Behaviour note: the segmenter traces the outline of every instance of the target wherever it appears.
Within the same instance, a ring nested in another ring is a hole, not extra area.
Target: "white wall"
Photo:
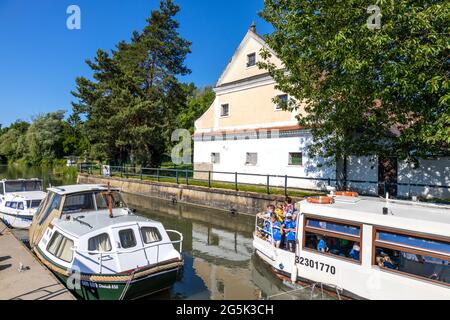
[[[228,172],[253,173],[267,175],[280,175],[276,178],[270,178],[270,185],[284,186],[285,182],[285,175],[297,177],[324,178],[335,179],[335,166],[318,168],[317,164],[325,162],[323,159],[309,159],[306,147],[311,142],[311,138],[308,134],[302,137],[296,137],[269,139],[232,140],[220,141],[196,141],[194,148],[194,163],[211,163],[211,152],[220,153],[220,164],[214,164],[213,171]],[[325,182],[303,180],[299,179],[288,178],[288,187],[315,188],[326,186]],[[266,185],[267,177],[244,176],[238,175],[238,182],[243,182]],[[303,152],[303,166],[291,166],[288,164],[290,152]],[[247,152],[258,153],[258,164],[254,166],[245,165]],[[234,181],[234,175],[218,174],[213,174],[213,180]]]

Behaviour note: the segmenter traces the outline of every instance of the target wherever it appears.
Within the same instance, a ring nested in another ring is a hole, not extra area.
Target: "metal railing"
[[[380,194],[385,195],[388,191],[396,189],[400,187],[406,188],[406,194],[412,194],[412,188],[429,188],[446,190],[450,189],[450,185],[443,185],[409,182],[384,182],[365,180],[344,179],[313,177],[305,177],[286,175],[263,174],[236,172],[213,171],[169,168],[151,168],[128,166],[109,166],[109,177],[131,178],[143,180],[154,180],[160,182],[170,182],[178,184],[191,185],[199,185],[211,188],[217,187],[239,191],[245,191],[250,187],[257,188],[260,193],[270,194],[275,193],[279,194],[282,193],[286,196],[303,191],[322,192],[326,192],[328,187],[333,187],[344,190],[349,189],[356,191],[363,195],[376,195]],[[96,164],[81,164],[77,167],[80,173],[104,175],[103,166]],[[272,192],[275,188],[278,192]]]
[[[157,242],[141,248],[128,250],[105,251],[91,250],[81,250],[75,247],[70,248],[74,253],[87,254],[95,256],[96,255],[101,255],[98,257],[99,263],[99,274],[102,274],[103,268],[103,257],[106,256],[126,254],[139,252],[140,251],[144,251],[153,247],[157,247],[157,252],[156,265],[160,262],[159,260],[160,246],[172,244],[175,248],[174,244],[179,244],[179,250],[176,250],[182,255],[182,246],[184,238],[182,233],[175,230],[166,230],[167,233],[174,233],[179,236],[179,240],[175,240],[162,243],[161,242]],[[92,261],[94,259],[88,259]]]

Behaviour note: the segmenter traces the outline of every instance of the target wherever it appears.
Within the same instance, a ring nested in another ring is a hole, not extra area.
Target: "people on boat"
[[[287,250],[291,252],[295,252],[295,248],[296,230],[296,222],[293,218],[293,214],[289,212],[286,214],[286,218],[283,225],[283,229],[285,233],[286,247]]]
[[[355,243],[352,248],[352,249],[349,254],[349,258],[350,257],[355,260],[360,260],[360,248],[359,244]]]
[[[273,244],[276,248],[280,248],[282,237],[282,224],[278,221],[277,216],[274,212],[270,218],[270,229],[271,240]]]
[[[283,205],[281,204],[279,204],[276,209],[275,212],[277,214],[277,218],[280,223],[283,223],[285,218],[284,210],[283,209]]]
[[[293,213],[294,211],[294,206],[292,202],[292,198],[288,197],[286,197],[284,202],[283,209],[284,217],[289,212]]]
[[[324,236],[318,235],[317,238],[318,242],[317,244],[317,248],[318,252],[324,253],[329,252],[329,248]]]
[[[393,269],[395,270],[398,269],[398,265],[397,267],[392,261],[391,258],[387,254],[383,252],[381,255],[376,257],[376,261],[378,265],[379,266],[384,268]]]

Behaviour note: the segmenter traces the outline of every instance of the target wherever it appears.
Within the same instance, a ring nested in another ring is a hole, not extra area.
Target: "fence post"
[[[211,171],[208,171],[208,187],[211,188]]]
[[[123,177],[123,166],[120,166],[120,175],[122,179]]]
[[[143,180],[143,169],[141,166],[140,171],[140,180]]]
[[[270,177],[271,176],[267,175],[267,193],[269,196],[270,192]]]
[[[331,186],[331,178],[328,178],[328,186]]]
[[[101,177],[103,172],[102,171],[102,166],[100,163],[99,170],[100,173],[99,173]]]
[[[175,172],[176,172],[176,183],[179,184],[179,172],[177,168]]]
[[[284,187],[285,191],[285,196],[288,196],[287,188],[288,182],[288,177],[289,176],[285,175],[285,183]]]
[[[189,184],[188,169],[185,170],[186,185],[190,185]]]
[[[238,174],[239,173],[235,172],[235,191],[238,191]]]
[[[157,168],[157,181],[160,182],[160,170],[161,169]]]

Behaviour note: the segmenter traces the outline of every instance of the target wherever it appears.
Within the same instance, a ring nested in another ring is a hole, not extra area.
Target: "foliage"
[[[151,12],[147,25],[142,32],[134,32],[130,42],[120,42],[111,54],[99,49],[94,61],[86,61],[93,72],[94,81],[81,77],[77,79],[77,88],[73,95],[79,100],[73,103],[74,117],[86,119],[79,126],[88,141],[91,157],[101,161],[118,162],[132,162],[147,166],[156,166],[160,164],[164,153],[170,142],[171,133],[177,124],[177,116],[186,106],[187,90],[175,77],[188,74],[190,70],[183,63],[190,50],[190,43],[180,37],[177,31],[179,24],[173,19],[180,9],[171,0],[163,0],[160,4],[160,8]]]
[[[367,23],[369,16],[367,12],[368,2],[359,0],[332,1],[328,0],[309,1],[305,0],[265,0],[265,7],[260,15],[276,29],[267,38],[267,43],[284,64],[285,69],[279,71],[268,60],[272,54],[268,49],[262,53],[266,60],[259,66],[267,69],[277,82],[279,89],[289,94],[294,100],[289,104],[290,109],[299,108],[299,102],[305,103],[305,113],[299,117],[300,124],[311,129],[315,140],[310,150],[313,155],[334,156],[340,157],[348,155],[379,155],[410,159],[431,155],[448,155],[450,148],[449,38],[450,30],[450,2],[431,0],[399,0],[395,1],[379,0],[374,2],[382,9],[381,30],[369,30]]]
[[[213,102],[215,98],[215,93],[211,87],[206,87],[202,89],[197,89],[193,83],[186,86],[186,90],[188,90],[188,100],[187,105],[185,110],[178,115],[178,119],[177,121],[180,128],[184,128],[189,130],[192,135],[195,130],[195,121],[210,107]]]

